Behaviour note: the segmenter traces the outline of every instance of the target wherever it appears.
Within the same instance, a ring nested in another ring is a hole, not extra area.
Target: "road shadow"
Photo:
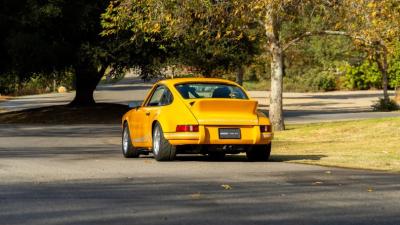
[[[125,113],[130,110],[127,105],[111,103],[98,103],[92,106],[80,107],[74,107],[67,105],[59,105],[28,109],[25,110],[0,113],[0,124],[119,124],[122,116]]]
[[[220,160],[213,160],[206,155],[198,154],[177,154],[174,161],[179,162],[179,161],[184,162],[191,162],[189,161],[198,162],[248,162],[248,161],[245,155],[226,155],[224,159]],[[141,155],[140,158],[146,159],[155,160],[152,154],[147,155]]]
[[[296,160],[309,160],[316,161],[320,160],[325,157],[328,157],[325,155],[278,155],[272,154],[270,160],[272,162],[288,162]]]
[[[117,152],[114,148],[98,146],[92,147],[87,146],[85,147],[42,147],[20,148],[0,148],[0,159],[8,159],[12,158],[19,159],[32,159],[39,158],[56,159],[54,158],[69,160],[77,160],[100,159],[108,159],[112,157],[115,157]]]
[[[337,171],[332,174],[325,174],[320,170],[316,171],[265,172],[250,173],[237,179],[235,173],[200,178],[170,176],[126,178],[31,184],[32,183],[0,185],[0,220],[10,225],[25,224],[37,225],[46,224],[84,225],[135,224],[163,224],[167,225],[186,224],[190,225],[197,224],[219,225],[224,224],[237,225],[254,224],[258,225],[267,224],[295,225],[300,224],[328,225],[373,224],[399,225],[400,220],[398,216],[400,199],[398,193],[399,184],[393,181],[399,177],[394,175]],[[372,183],[374,191],[367,191]]]
[[[100,86],[95,89],[98,91],[129,91],[144,90],[148,90],[152,87],[149,85],[137,85],[133,86],[125,85],[109,85],[105,86]]]
[[[232,154],[228,154],[221,160],[214,160],[210,158],[206,155],[196,154],[178,154],[175,159],[175,161],[188,162],[192,161],[195,162],[248,162],[252,163],[247,158],[245,154],[234,155]],[[279,155],[271,154],[271,156],[269,160],[264,162],[266,163],[271,162],[288,162],[296,160],[310,160],[317,161],[328,156],[324,155]],[[154,160],[154,157],[151,154],[147,155],[141,156],[141,158],[150,159]]]

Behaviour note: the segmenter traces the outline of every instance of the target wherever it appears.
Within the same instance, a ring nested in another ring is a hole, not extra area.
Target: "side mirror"
[[[132,109],[137,108],[138,108],[142,105],[143,101],[134,101],[130,103],[129,102],[128,107]]]

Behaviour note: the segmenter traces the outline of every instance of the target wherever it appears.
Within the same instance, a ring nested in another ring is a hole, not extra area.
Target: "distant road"
[[[303,123],[360,119],[369,118],[376,118],[400,116],[400,112],[393,112],[389,113],[379,112],[371,112],[371,105],[382,95],[381,91],[339,91],[335,92],[311,93],[284,93],[284,112],[287,123]],[[143,100],[152,85],[151,83],[143,83],[140,79],[133,77],[129,77],[115,84],[99,85],[95,93],[95,98],[97,102],[127,104],[132,101]],[[75,92],[67,93],[56,93],[37,95],[24,96],[0,103],[0,111],[16,111],[30,108],[34,108],[55,105],[60,105],[69,103],[74,97]],[[267,113],[269,102],[269,92],[265,91],[250,91],[250,96],[258,100],[260,109]],[[389,92],[393,96],[395,92]]]

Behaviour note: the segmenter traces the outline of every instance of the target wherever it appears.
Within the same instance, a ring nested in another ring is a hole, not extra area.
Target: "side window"
[[[161,86],[159,86],[153,93],[148,103],[147,102],[147,106],[158,106],[161,101],[162,98],[165,90],[165,87]]]
[[[168,105],[172,103],[173,99],[172,93],[166,88],[164,86],[160,86],[156,88],[156,89],[153,93],[148,103],[147,102],[147,106],[161,106]]]
[[[168,105],[172,103],[173,99],[172,93],[167,89],[166,88],[161,99],[160,105]]]

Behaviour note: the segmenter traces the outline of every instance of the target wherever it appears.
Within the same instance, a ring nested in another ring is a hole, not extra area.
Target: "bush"
[[[2,74],[0,77],[0,94],[20,96],[23,95],[40,94],[45,93],[52,92],[54,88],[54,82],[55,80],[56,87],[63,86],[70,90],[72,89],[73,77],[73,73],[67,70],[56,74],[50,75],[38,74],[34,75],[27,80],[23,81],[19,80],[18,76],[10,74]]]
[[[325,91],[331,91],[336,90],[336,86],[337,80],[335,74],[330,71],[323,71],[311,70],[307,73],[302,76],[284,77],[284,91],[304,92]]]
[[[358,66],[348,66],[346,69],[346,73],[343,79],[342,78],[343,84],[343,86],[348,89],[358,89],[365,90],[373,88],[380,89],[381,87],[381,76],[380,72],[376,63],[370,63],[369,61],[365,61],[362,65]]]
[[[396,58],[391,59],[388,70],[389,84],[390,87],[393,88],[400,87],[400,52],[399,54],[398,52],[399,56],[395,57]]]
[[[390,66],[388,71],[389,77],[389,86],[392,88],[400,87],[400,61],[396,61],[398,62],[395,62],[391,65]]]
[[[1,74],[0,77],[0,94],[10,95],[10,94],[14,93],[17,88],[17,84],[15,76],[11,74]]]
[[[391,99],[389,101],[385,101],[385,99],[381,98],[376,102],[376,103],[372,105],[372,107],[374,111],[394,111],[399,109],[399,107],[395,101]]]
[[[284,91],[289,92],[307,92],[312,91],[309,86],[305,84],[305,80],[298,76],[291,77],[289,76],[285,76],[283,79],[283,87]]]
[[[332,91],[336,89],[336,78],[334,74],[329,71],[323,71],[319,73],[314,77],[312,77],[307,80],[307,84],[314,90],[321,91]]]

